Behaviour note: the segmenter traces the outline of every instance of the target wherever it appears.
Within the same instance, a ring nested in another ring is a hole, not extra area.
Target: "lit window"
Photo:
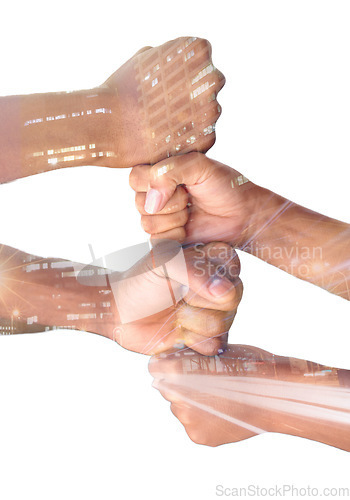
[[[46,121],[51,121],[55,119],[54,116],[48,116],[47,118],[46,116]]]
[[[43,118],[39,118],[35,119],[29,120],[24,123],[24,126],[27,126],[31,124],[39,123],[43,122]]]
[[[27,318],[27,324],[30,325],[34,323],[37,323],[38,319],[38,317],[36,316],[31,317]]]
[[[78,273],[79,272],[73,271],[68,271],[66,272],[62,272],[61,275],[62,278],[67,277],[76,277]]]
[[[192,85],[196,83],[201,79],[208,74],[210,74],[214,69],[212,64],[210,64],[206,67],[196,75],[197,76],[192,79]]]
[[[241,175],[237,177],[237,184],[240,185],[244,184],[245,183],[250,181],[245,177],[246,176]]]
[[[203,129],[203,131],[204,135],[208,135],[214,132],[215,130],[215,125],[209,125],[209,126]]]
[[[44,152],[35,152],[34,154],[33,152],[33,157],[37,157],[44,156]]]
[[[43,263],[42,269],[43,268],[44,269],[48,269],[48,263]]]
[[[67,320],[78,320],[79,318],[79,314],[68,314],[67,316]]]
[[[187,47],[197,39],[196,37],[192,37],[188,39],[185,43],[185,47]]]
[[[95,313],[91,313],[89,314],[81,314],[80,317],[82,319],[96,319],[96,315]]]
[[[61,114],[63,115],[59,115],[55,116],[55,120],[64,119],[66,118],[66,114]]]
[[[79,112],[75,112],[71,114],[72,117],[76,117],[81,115],[80,114]]]
[[[97,146],[95,144],[89,144],[89,149],[93,149]]]
[[[146,81],[150,78],[150,72],[148,72],[144,78],[145,82]]]
[[[92,153],[92,156],[93,158],[97,157],[97,153]]]
[[[48,164],[55,165],[58,163],[58,158],[52,158],[48,160]]]
[[[109,109],[103,108],[99,108],[95,110],[96,114],[101,113],[111,113],[111,110]]]
[[[81,276],[92,276],[94,275],[94,271],[93,269],[89,269],[87,270],[83,270],[78,274]]]
[[[170,62],[172,59],[171,55],[168,55],[166,59],[167,62]]]
[[[40,264],[29,264],[31,265],[26,266],[26,272],[28,272],[35,271],[40,269]]]
[[[194,50],[192,50],[186,54],[185,57],[185,61],[189,60],[190,58],[194,56]]]
[[[185,141],[189,144],[193,144],[194,143],[196,138],[195,137],[194,135],[192,136],[188,139]]]
[[[87,110],[87,115],[91,115],[92,113],[92,111],[91,110]]]
[[[107,269],[101,268],[100,267],[97,271],[98,276],[99,275],[103,275],[110,274],[111,271]]]
[[[72,267],[72,263],[68,261],[56,261],[51,263],[51,268],[63,268]]]
[[[158,84],[158,78],[155,78],[152,82],[152,87],[153,87]]]
[[[209,82],[205,82],[205,83],[201,85],[191,93],[191,98],[193,99],[197,97],[208,89],[212,86],[215,85],[215,82],[211,83],[213,84],[209,84]]]
[[[50,155],[53,154],[54,150],[50,149],[52,150],[48,150],[47,152],[49,156]]]
[[[58,149],[53,151],[55,154],[71,152],[76,151],[83,151],[86,149],[85,145],[80,145],[82,146],[75,146],[64,148]]]
[[[100,313],[100,319],[107,318],[107,317],[111,317],[112,315],[112,313],[108,313],[104,312],[106,313]]]

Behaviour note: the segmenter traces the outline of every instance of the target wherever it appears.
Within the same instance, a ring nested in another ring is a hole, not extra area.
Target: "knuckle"
[[[236,295],[236,301],[237,307],[240,302],[241,302],[243,295],[244,290],[244,286],[242,280],[239,278],[237,278],[237,284],[235,285]]]
[[[201,41],[203,45],[207,51],[209,55],[210,58],[212,54],[212,46],[210,42],[206,39],[201,39]]]
[[[143,193],[136,193],[135,196],[135,205],[137,210],[141,213],[144,211],[144,207],[145,197]]]
[[[222,110],[221,107],[216,99],[215,100],[211,102],[209,110],[210,115],[216,120],[218,119],[221,114]]]
[[[130,187],[134,190],[137,190],[137,176],[136,167],[134,167],[131,171],[129,175],[129,183]]]
[[[228,262],[226,268],[228,274],[231,279],[235,279],[239,277],[241,270],[241,266],[239,258],[235,251],[233,250],[234,253]]]
[[[220,83],[220,77],[217,71],[214,71],[212,74],[213,84],[214,82],[215,86],[218,86]]]
[[[229,297],[226,304],[226,307],[235,312],[237,308],[242,299],[243,293],[243,285],[242,281],[238,278],[236,278],[233,282],[233,287],[229,295]],[[234,319],[232,319],[231,324],[233,320]]]
[[[164,183],[167,178],[166,174],[167,172],[167,167],[166,169],[167,162],[163,161],[160,162],[155,164],[150,168],[149,175],[149,179],[155,184],[157,184],[161,178]],[[164,166],[165,167],[165,171],[163,171]]]
[[[186,233],[184,227],[180,227],[175,229],[167,231],[150,233],[151,235],[152,233],[152,240],[162,239],[173,240],[181,243],[185,240],[186,236]]]
[[[157,179],[157,173],[160,167],[159,163],[152,165],[149,172],[150,176],[150,179],[155,180]]]
[[[192,428],[186,427],[186,431],[189,437],[194,443],[199,444],[205,444],[205,439],[203,436],[202,432],[196,428]]]
[[[146,233],[151,234],[154,232],[155,224],[152,216],[142,215],[141,218],[141,225],[143,229]]]

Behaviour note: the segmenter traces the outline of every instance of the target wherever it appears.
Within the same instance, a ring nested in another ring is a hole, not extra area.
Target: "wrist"
[[[258,236],[263,227],[265,227],[268,221],[272,216],[273,212],[277,210],[280,200],[277,200],[275,194],[249,181],[248,183],[240,186],[240,200],[238,204],[240,216],[238,223],[234,214],[232,220],[236,235],[231,243],[238,248],[247,252],[252,253],[252,246],[257,243]],[[237,201],[233,209],[233,215],[237,210]]]
[[[66,94],[66,101],[61,103],[63,120],[57,123],[56,115],[51,134],[56,145],[48,148],[48,163],[57,168],[64,167],[93,165],[109,166],[109,163],[116,153],[116,147],[112,131],[113,95],[110,89],[98,87],[74,92]],[[57,101],[56,108],[60,107]]]
[[[259,251],[267,245],[273,245],[275,240],[277,240],[282,230],[281,236],[286,237],[283,226],[285,225],[285,216],[281,218],[285,211],[294,208],[295,204],[267,189],[261,187],[253,184],[253,188],[248,191],[247,198],[247,209],[246,224],[243,234],[240,248],[249,253],[259,256]]]
[[[108,164],[108,159],[115,155],[115,147],[112,131],[112,111],[113,97],[112,92],[108,89],[98,87],[92,89],[69,92],[42,94],[21,97],[21,106],[23,133],[22,138],[22,152],[21,171],[18,176],[24,176],[60,168],[89,165],[103,165]]]

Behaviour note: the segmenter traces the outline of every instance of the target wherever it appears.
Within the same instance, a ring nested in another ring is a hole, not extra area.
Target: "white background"
[[[218,141],[208,155],[237,169],[254,181],[312,209],[349,222],[350,108],[350,3],[338,1],[224,1],[99,2],[8,2],[1,7],[1,64],[0,95],[88,88],[100,83],[142,46],[159,44],[182,35],[204,36],[212,42],[214,63],[225,75],[228,82],[218,98],[224,110],[217,127]],[[349,487],[349,454],[318,443],[283,435],[265,435],[213,449],[193,444],[158,392],[152,388],[146,357],[128,352],[110,341],[91,334],[63,331],[0,338],[0,498],[5,500],[22,499],[104,499],[214,499],[217,483],[231,488],[258,484],[262,487],[293,483],[298,487]],[[40,255],[61,257],[89,262],[88,243],[92,243],[97,256],[144,241],[128,180],[128,171],[89,168],[56,171],[0,186],[0,242]],[[349,369],[349,303],[287,275],[249,256],[242,255],[242,276],[245,286],[244,298],[231,333],[231,341],[259,346],[274,353],[299,357]]]

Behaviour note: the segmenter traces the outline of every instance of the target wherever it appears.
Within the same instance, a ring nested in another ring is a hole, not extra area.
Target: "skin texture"
[[[0,183],[58,168],[88,165],[111,167],[130,167],[142,163],[152,163],[176,154],[194,151],[206,151],[215,143],[215,123],[222,111],[215,98],[225,82],[223,75],[213,66],[211,58],[211,47],[208,41],[200,38],[183,37],[154,48],[148,47],[143,48],[100,85],[92,89],[79,91],[0,97],[0,149],[2,154],[0,160]]]
[[[319,286],[350,301],[350,228],[349,224],[332,219],[305,208],[251,182],[239,172],[199,153],[191,154],[170,158],[152,166],[137,166],[130,173],[130,184],[136,193],[136,205],[141,215],[141,221],[144,228],[151,236],[161,238],[166,233],[170,238],[179,236],[187,243],[215,241],[224,241],[265,261],[299,278]]]
[[[158,353],[177,345],[187,345],[204,354],[214,354],[226,347],[228,331],[236,313],[242,294],[242,284],[239,278],[240,267],[238,257],[232,248],[225,244],[218,243],[185,250],[180,261],[163,253],[165,268],[155,263],[155,249],[126,272],[106,274],[108,270],[91,266],[85,266],[60,259],[47,259],[33,256],[2,245],[0,255],[0,333],[7,334],[35,332],[55,328],[71,328],[96,333],[116,341],[124,348],[146,354]],[[76,273],[91,272],[90,281],[81,282]]]
[[[171,410],[184,426],[188,435],[195,443],[213,446],[240,441],[264,432],[278,432],[315,440],[350,452],[350,372],[313,363],[303,360],[273,355],[256,347],[240,345],[230,345],[224,353],[214,357],[205,357],[186,349],[176,352],[165,353],[151,358],[148,369],[154,378],[154,385],[171,404]]]

